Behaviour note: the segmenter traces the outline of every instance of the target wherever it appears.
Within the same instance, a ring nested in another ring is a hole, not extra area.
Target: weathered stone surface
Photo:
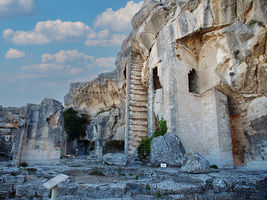
[[[156,128],[154,116],[162,116],[167,120],[169,132],[176,132],[184,146],[186,153],[192,150],[198,152],[209,160],[211,164],[215,164],[220,167],[233,167],[233,163],[237,165],[244,165],[252,161],[266,161],[266,132],[265,119],[267,108],[259,105],[266,105],[265,97],[267,92],[266,81],[266,24],[266,2],[261,0],[237,1],[232,0],[208,1],[186,1],[174,0],[158,1],[146,0],[141,9],[135,16],[132,21],[133,30],[128,38],[124,41],[116,62],[119,84],[123,95],[120,96],[122,102],[131,102],[125,104],[125,109],[126,127],[125,131],[126,137],[126,150],[130,149],[129,154],[134,151],[141,135],[137,134],[133,137],[128,125],[138,117],[147,118],[147,136],[151,136]],[[133,102],[135,106],[139,105],[146,106],[147,112],[147,117],[130,111]],[[137,95],[133,95],[132,90],[142,90],[147,92],[147,101],[138,102]],[[239,116],[240,124],[230,120],[229,116]],[[195,70],[196,76],[194,80],[189,78],[189,74]],[[154,85],[155,77],[162,88],[158,88]],[[190,91],[192,85],[196,85],[195,92]],[[232,137],[234,149],[232,152]],[[237,144],[241,146],[236,148]]]
[[[192,153],[187,153],[186,156],[186,160],[181,169],[186,172],[189,173],[195,174],[202,173],[206,173],[210,172],[210,163],[203,157],[198,153],[196,152]]]
[[[60,156],[65,153],[65,135],[63,127],[63,117],[62,115],[63,107],[61,103],[55,100],[51,99],[44,99],[40,105],[30,104],[27,105],[27,110],[24,123],[21,123],[16,134],[15,141],[13,147],[13,160],[18,163],[22,162],[33,163],[55,163],[59,161]]]
[[[117,153],[113,154],[112,153],[107,153],[109,154],[105,154],[103,157],[104,164],[105,163],[112,165],[126,165],[127,163],[127,156],[121,153]]]
[[[19,123],[25,117],[26,111],[26,107],[17,108],[13,107],[4,108],[0,105],[0,160],[6,160],[11,158],[12,156],[12,146],[14,141],[14,137],[16,133]]]
[[[87,82],[79,82],[71,83],[69,93],[64,97],[65,107],[72,107],[83,114],[93,117],[99,112],[107,111],[116,107],[119,105],[119,97],[118,90],[116,84],[116,75],[115,71],[113,72],[100,74],[95,80]]]
[[[163,136],[160,136],[153,139],[151,143],[151,145],[150,162],[154,165],[159,167],[160,163],[166,163],[168,167],[169,166],[178,166],[178,167],[182,166],[184,159],[184,154],[185,152],[183,146],[180,141],[177,135],[177,134],[172,133],[168,133]]]

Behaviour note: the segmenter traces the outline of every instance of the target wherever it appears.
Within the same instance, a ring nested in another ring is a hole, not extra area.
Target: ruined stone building
[[[196,151],[208,159],[210,163],[222,167],[244,164],[256,166],[266,162],[267,156],[267,133],[266,62],[266,24],[267,20],[266,11],[266,1],[260,0],[243,0],[239,1],[231,0],[206,1],[202,0],[188,1],[152,1],[146,0],[141,10],[136,14],[132,20],[133,29],[130,35],[124,42],[116,62],[117,68],[119,90],[125,93],[125,153],[130,156],[135,154],[136,149],[142,137],[151,137],[156,127],[156,116],[164,117],[168,124],[168,132],[177,133],[186,151]]]
[[[162,117],[167,120],[168,132],[176,134],[183,146],[185,152],[196,151],[206,158],[212,164],[222,167],[230,167],[242,165],[249,167],[261,167],[267,165],[267,62],[266,48],[267,1],[261,0],[145,0],[141,9],[132,19],[132,30],[129,36],[123,43],[116,62],[116,71],[100,75],[96,80],[82,83],[73,83],[70,87],[70,91],[65,98],[65,107],[72,107],[82,115],[86,115],[92,120],[87,129],[86,136],[77,140],[77,145],[82,144],[84,151],[88,149],[89,142],[94,142],[95,147],[93,155],[101,158],[103,152],[107,154],[114,144],[120,144],[124,142],[124,147],[117,150],[122,151],[132,160],[136,154],[136,149],[143,137],[151,137],[158,127],[157,116]],[[52,100],[45,100],[39,105],[28,105],[26,109],[25,120],[20,124],[16,122],[15,126],[18,130],[13,148],[14,160],[32,162],[45,159],[53,161],[66,153],[66,137],[64,133],[62,115],[63,107],[59,102]],[[9,127],[1,127],[0,131],[5,129]]]

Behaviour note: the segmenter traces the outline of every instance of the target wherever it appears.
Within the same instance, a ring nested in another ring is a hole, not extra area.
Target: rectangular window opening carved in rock
[[[158,69],[156,66],[153,70],[153,85],[155,90],[160,89],[162,88],[158,74]]]
[[[198,80],[198,76],[196,71],[197,70],[193,69],[189,72],[188,76],[189,92],[199,94]]]

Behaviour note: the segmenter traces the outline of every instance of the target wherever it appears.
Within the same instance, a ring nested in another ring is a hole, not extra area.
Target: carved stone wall
[[[121,70],[126,68],[131,59],[131,52],[136,51],[142,56],[143,66],[141,80],[142,84],[148,88],[147,108],[148,112],[148,136],[151,136],[155,128],[154,115],[162,116],[167,120],[169,132],[177,133],[187,151],[195,150],[199,152],[213,164],[223,167],[233,166],[232,145],[233,139],[235,165],[246,164],[256,161],[255,168],[261,162],[266,162],[267,157],[266,126],[266,95],[267,87],[266,82],[267,76],[266,33],[267,15],[266,17],[267,2],[262,0],[236,1],[232,0],[206,1],[185,1],[175,0],[163,1],[147,0],[141,9],[132,20],[133,29],[130,35],[124,42],[117,61],[117,68],[118,74],[122,74]],[[189,82],[188,75],[192,69],[196,71],[198,92],[189,92]],[[162,89],[153,87],[153,71],[156,67]],[[233,116],[239,116],[238,124],[233,118],[229,119],[229,114]],[[237,136],[241,129],[235,125],[241,126],[244,133],[242,136]],[[240,143],[242,151],[237,150],[236,145]],[[131,78],[127,77],[120,79],[120,83]],[[126,101],[130,91],[126,89]],[[126,125],[129,120],[129,116],[126,115]],[[127,89],[130,82],[125,81]],[[130,134],[126,130],[126,138]],[[125,105],[128,110],[130,105]],[[132,140],[129,139],[128,147]],[[242,156],[237,153],[242,152]]]

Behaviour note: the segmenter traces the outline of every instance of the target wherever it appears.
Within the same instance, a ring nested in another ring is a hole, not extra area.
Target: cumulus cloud
[[[85,45],[88,46],[117,46],[121,45],[122,42],[127,36],[123,34],[113,34],[111,37],[107,38],[101,38],[97,37],[93,39],[87,38],[86,42],[85,40]]]
[[[4,39],[18,45],[24,45],[35,44],[39,45],[41,44],[45,44],[57,41],[73,40],[87,36],[92,30],[90,27],[83,23],[78,21],[79,22],[73,22],[57,20],[53,21],[54,20],[48,20],[46,21],[38,22],[32,31],[15,31],[11,29],[8,29],[4,30],[3,35]]]
[[[14,17],[20,15],[29,14],[33,12],[34,10],[34,0],[0,0],[0,19],[3,18],[7,18]]]
[[[94,24],[96,28],[97,27],[107,27],[114,31],[121,31],[126,30],[130,28],[130,23],[132,18],[139,9],[140,11],[141,5],[142,7],[143,2],[136,3],[133,1],[129,1],[126,5],[126,6],[115,11],[111,8],[106,9],[104,12],[97,16],[97,18]]]
[[[96,58],[94,61],[93,65],[95,65],[101,68],[108,68],[114,66],[116,59],[115,57],[99,57],[101,58]]]
[[[115,57],[105,57],[95,58],[86,54],[75,49],[73,50],[61,50],[57,52],[54,54],[49,54],[47,53],[42,55],[42,60],[41,64],[37,64],[25,66],[21,69],[24,71],[28,71],[34,73],[45,73],[54,75],[58,73],[60,73],[63,75],[76,75],[80,73],[85,69],[100,68],[109,68],[114,67],[115,63]]]
[[[7,59],[14,59],[21,58],[25,56],[25,52],[24,51],[20,51],[16,49],[11,48],[6,52],[5,57]]]
[[[70,50],[64,51],[66,50],[61,50],[58,52],[54,54],[43,54],[42,57],[42,62],[46,63],[47,62],[65,63],[68,62],[89,62],[93,60],[94,58],[91,56],[86,55],[86,54],[75,49],[76,50]]]

